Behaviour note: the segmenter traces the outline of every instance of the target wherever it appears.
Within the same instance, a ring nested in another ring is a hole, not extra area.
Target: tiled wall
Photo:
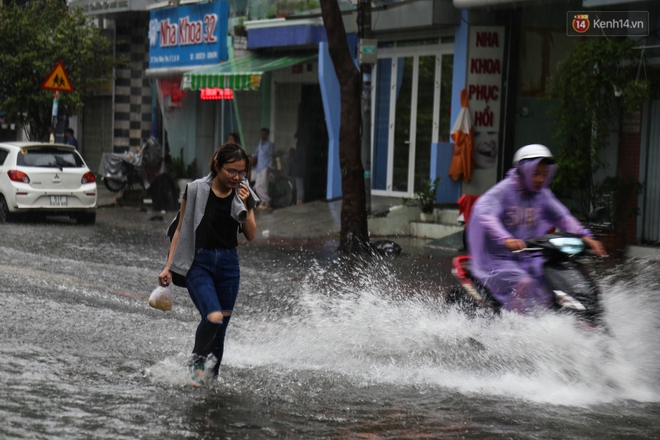
[[[141,147],[143,139],[147,139],[150,135],[152,123],[152,94],[151,81],[143,76],[148,67],[149,49],[147,36],[149,13],[134,13],[117,19],[117,43],[116,48],[117,56],[123,55],[129,64],[127,68],[117,69],[115,87],[115,102],[114,151],[123,151],[130,147]]]

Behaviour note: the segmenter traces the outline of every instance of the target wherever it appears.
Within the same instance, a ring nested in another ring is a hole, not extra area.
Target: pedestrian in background
[[[228,143],[234,143],[240,145],[241,145],[240,138],[238,134],[239,133],[231,132],[233,133],[229,133],[227,140]]]
[[[241,231],[248,241],[255,239],[257,228],[253,211],[256,201],[245,177],[250,169],[247,155],[240,145],[233,143],[226,143],[216,150],[210,160],[210,174],[187,185],[181,204],[179,221],[171,243],[167,264],[158,277],[160,286],[168,286],[172,279],[172,272],[184,276],[189,295],[201,315],[201,321],[197,328],[192,357],[189,367],[190,377],[194,386],[204,386],[207,359],[216,379],[223,356],[225,334],[239,292],[240,270],[237,249],[237,234]]]
[[[68,145],[72,145],[73,146],[78,150],[79,145],[77,140],[74,135],[74,130],[71,128],[67,128],[65,131],[66,144]]]
[[[256,165],[256,177],[255,190],[261,200],[261,203],[257,209],[271,209],[271,200],[268,189],[269,185],[269,174],[272,167],[272,159],[274,152],[274,144],[268,139],[270,130],[267,128],[262,128],[260,131],[260,142],[255,153]]]
[[[289,170],[290,176],[295,179],[296,199],[296,204],[299,205],[304,203],[304,185],[305,157],[305,153],[304,148],[299,145],[298,140],[298,133],[294,134],[295,142],[295,147],[288,146],[290,163]]]

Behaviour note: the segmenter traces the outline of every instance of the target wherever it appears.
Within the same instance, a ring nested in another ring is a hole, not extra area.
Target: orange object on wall
[[[474,129],[472,125],[470,113],[468,107],[468,96],[467,89],[464,88],[461,92],[461,110],[451,132],[451,136],[454,141],[454,153],[449,171],[449,175],[455,182],[461,178],[466,182],[469,183],[471,179],[471,175],[475,167],[473,149]]]

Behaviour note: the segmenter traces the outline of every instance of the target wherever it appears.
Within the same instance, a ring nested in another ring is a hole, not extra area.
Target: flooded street
[[[333,241],[258,240],[238,246],[243,275],[239,298],[229,329],[220,380],[203,390],[186,386],[187,362],[199,316],[185,290],[174,287],[174,307],[170,313],[149,308],[147,299],[164,264],[169,243],[164,233],[167,222],[149,220],[157,214],[128,209],[100,209],[94,227],[58,220],[0,225],[0,439],[61,439],[209,438],[228,439],[285,438],[389,439],[393,438],[583,439],[660,438],[660,264],[644,262],[601,271],[600,282],[611,336],[580,330],[565,316],[524,317],[507,314],[495,319],[470,318],[443,303],[440,295],[451,286],[450,261],[454,253],[405,245],[401,258],[363,262],[338,258]]]

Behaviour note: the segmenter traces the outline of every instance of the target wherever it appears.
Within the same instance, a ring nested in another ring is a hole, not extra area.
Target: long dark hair
[[[236,162],[241,160],[245,160],[246,166],[246,176],[250,171],[250,162],[247,154],[241,146],[235,143],[225,143],[213,153],[209,163],[210,170],[213,178],[215,178],[218,172],[218,168],[223,166],[224,164]]]

